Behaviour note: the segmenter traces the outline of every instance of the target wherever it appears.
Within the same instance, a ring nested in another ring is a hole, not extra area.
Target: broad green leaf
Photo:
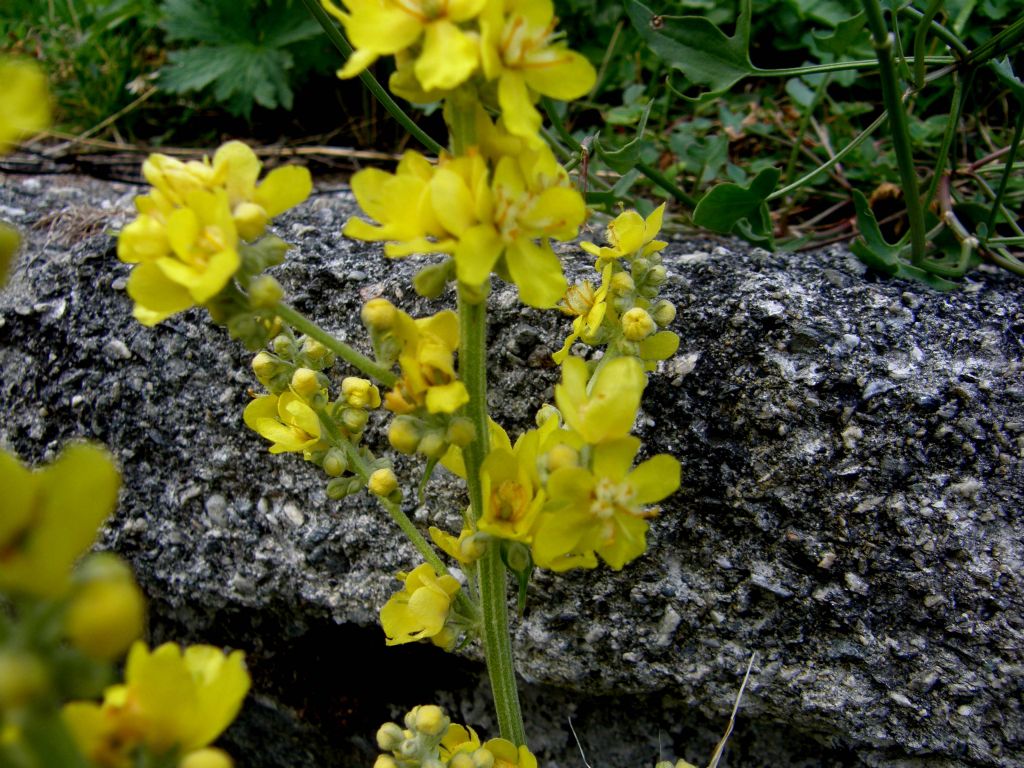
[[[726,92],[741,79],[758,71],[749,60],[749,50],[752,4],[751,0],[741,0],[741,8],[734,35],[730,38],[706,18],[695,16],[667,17],[655,14],[638,0],[627,0],[626,9],[635,29],[655,54],[680,71],[694,84],[707,87],[711,92],[702,95],[702,99]]]
[[[815,41],[821,50],[840,56],[846,53],[852,45],[865,36],[862,32],[866,22],[866,14],[862,11],[854,16],[839,22],[831,34],[812,32]]]
[[[723,234],[739,233],[754,243],[772,245],[772,226],[766,200],[778,183],[780,172],[777,168],[765,168],[745,187],[731,183],[723,183],[715,186],[700,200],[694,211],[693,220],[696,225]]]
[[[640,160],[640,151],[642,147],[642,140],[650,112],[654,102],[650,100],[644,109],[637,128],[636,135],[632,140],[618,149],[610,151],[604,149],[599,140],[595,139],[593,146],[599,157],[611,168],[621,174],[633,169]]]

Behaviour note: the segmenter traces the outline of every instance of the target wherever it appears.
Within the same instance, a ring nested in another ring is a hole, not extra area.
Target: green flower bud
[[[638,277],[635,278],[640,281],[644,280],[645,273],[651,268],[651,263],[646,257],[637,257],[632,260],[631,265],[632,274]]]
[[[398,319],[398,311],[390,301],[382,298],[376,298],[367,302],[362,309],[361,316],[364,325],[373,332],[384,332],[390,330]]]
[[[659,327],[664,328],[671,324],[675,320],[676,314],[676,309],[674,303],[664,299],[657,302],[652,309],[651,315]]]
[[[404,732],[397,723],[389,722],[382,725],[378,730],[376,736],[377,744],[380,749],[388,752],[396,750],[405,739]]]
[[[271,309],[284,297],[284,290],[280,283],[273,277],[268,275],[261,275],[251,282],[249,288],[249,295],[251,306],[255,309]]]
[[[415,729],[430,736],[435,736],[439,735],[447,729],[450,723],[449,719],[440,707],[435,705],[424,705],[417,708]]]
[[[322,467],[326,474],[332,477],[339,477],[345,473],[348,467],[346,457],[343,451],[335,447],[331,447],[327,452],[322,461]]]
[[[265,351],[261,351],[252,359],[252,369],[258,380],[265,386],[269,387],[269,383],[274,376],[282,369],[282,363]]]
[[[539,427],[546,423],[549,419],[553,417],[561,419],[561,414],[555,406],[550,404],[544,404],[537,412],[535,416],[535,424]]]
[[[420,750],[420,746],[418,740],[414,738],[409,738],[402,742],[397,751],[396,749],[397,754],[406,759],[411,759],[418,756]]]
[[[412,454],[417,450],[421,437],[421,432],[419,421],[413,417],[405,415],[400,415],[393,420],[388,431],[388,439],[391,445],[399,452],[405,454]]]
[[[277,336],[273,339],[272,346],[275,353],[279,356],[288,359],[292,359],[296,351],[294,341],[288,336],[283,334]]]
[[[459,546],[459,553],[463,560],[467,562],[474,562],[482,557],[485,552],[491,538],[488,534],[478,532],[462,540]]]
[[[470,754],[465,752],[459,752],[452,756],[448,764],[448,768],[476,768],[476,764]]]
[[[475,439],[476,431],[474,425],[470,419],[463,417],[455,417],[450,422],[447,430],[445,436],[446,441],[461,448],[467,446]]]
[[[330,366],[335,362],[335,354],[320,342],[308,336],[303,338],[301,346],[301,353],[311,367],[321,370]]]
[[[420,441],[417,450],[428,458],[435,459],[439,459],[443,457],[447,451],[449,446],[443,434],[435,431],[430,431],[423,436]]]
[[[621,325],[623,334],[627,340],[637,342],[641,341],[649,336],[657,328],[654,320],[646,310],[640,307],[634,307],[621,316]]]
[[[367,485],[370,492],[377,496],[386,498],[392,495],[398,488],[398,481],[396,476],[392,469],[384,467],[375,471],[370,476]]]
[[[333,500],[341,500],[347,497],[352,492],[351,485],[351,479],[339,477],[328,482],[326,488],[326,495]]]
[[[610,290],[614,293],[621,295],[631,293],[635,288],[634,280],[630,274],[624,271],[620,271],[615,273],[611,279]]]
[[[319,392],[323,387],[323,382],[321,382],[321,375],[311,369],[302,367],[296,369],[293,374],[291,380],[291,386],[295,393],[301,397],[308,399]]]
[[[529,547],[520,542],[512,541],[502,541],[502,551],[503,559],[508,569],[517,574],[522,573],[532,568],[533,562]]]
[[[476,768],[492,768],[495,764],[495,757],[487,748],[480,748],[473,753],[473,760]]]
[[[342,410],[341,419],[342,423],[347,431],[352,434],[360,433],[364,429],[369,417],[368,411],[359,408],[346,408]]]
[[[5,649],[0,651],[0,712],[17,708],[30,703],[47,692],[50,684],[50,677],[47,668],[37,656],[28,652]]]
[[[451,275],[451,259],[446,259],[443,263],[425,266],[413,277],[413,285],[415,292],[425,298],[437,298],[442,294]]]
[[[667,269],[662,265],[658,264],[651,267],[647,272],[645,278],[645,282],[648,286],[652,286],[656,287],[662,285],[667,279]]]

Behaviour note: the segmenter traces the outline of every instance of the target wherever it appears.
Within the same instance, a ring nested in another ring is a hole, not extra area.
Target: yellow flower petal
[[[442,19],[426,25],[422,51],[413,68],[418,80],[425,90],[451,90],[465,82],[477,68],[479,54],[477,41],[465,33],[450,21]]]
[[[539,246],[528,240],[520,239],[509,245],[505,252],[505,260],[512,278],[519,290],[521,300],[528,305],[539,308],[547,308],[554,307],[566,292],[567,282],[563,274],[561,264],[545,239],[544,245]]]
[[[312,181],[310,172],[306,168],[298,166],[287,166],[274,169],[268,174],[256,190],[253,200],[263,207],[270,217],[274,217],[306,200],[312,192]]]

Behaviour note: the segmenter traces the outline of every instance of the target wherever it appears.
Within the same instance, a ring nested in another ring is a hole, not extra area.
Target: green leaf
[[[1019,77],[1015,76],[1010,58],[1007,56],[1000,60],[992,60],[988,62],[988,66],[992,69],[1001,83],[1008,88],[1021,105],[1024,106],[1024,84]]]
[[[701,100],[711,98],[727,91],[740,80],[759,71],[752,64],[749,57],[749,48],[752,6],[751,0],[741,0],[741,9],[734,36],[728,37],[708,19],[697,16],[684,16],[668,17],[657,15],[637,0],[627,0],[626,9],[635,29],[655,54],[682,73],[694,84],[707,87],[710,91],[701,95]]]
[[[772,227],[767,202],[767,198],[775,188],[780,176],[780,170],[771,167],[763,170],[745,187],[732,183],[718,184],[706,193],[694,210],[693,220],[696,225],[723,234],[739,233],[752,242],[773,246]]]
[[[653,103],[653,99],[647,103],[640,118],[635,137],[629,142],[616,150],[609,151],[604,149],[599,140],[595,139],[593,146],[598,155],[607,165],[618,173],[623,174],[634,168],[640,159],[640,153],[642,146],[642,139]]]
[[[850,250],[868,266],[893,277],[916,280],[940,291],[952,290],[957,284],[908,263],[900,257],[901,248],[886,241],[867,199],[859,190],[854,190],[853,195],[858,224],[862,237],[850,243]]]
[[[854,16],[839,22],[831,34],[812,32],[815,41],[821,50],[840,56],[844,54],[862,37],[861,33],[866,23],[866,14],[862,11]]]

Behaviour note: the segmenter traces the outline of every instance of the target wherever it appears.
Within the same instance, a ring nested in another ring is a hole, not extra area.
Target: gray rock
[[[842,249],[798,256],[681,241],[665,251],[682,347],[649,385],[639,429],[649,452],[671,452],[684,464],[683,486],[653,525],[648,555],[619,572],[537,573],[514,637],[530,740],[545,765],[580,765],[569,717],[594,768],[648,764],[672,754],[703,765],[722,732],[749,658],[757,654],[728,755],[731,766],[1024,766],[1022,542],[1024,286],[1006,274],[979,270],[959,292],[941,295],[903,282],[878,280]],[[129,220],[128,186],[67,178],[54,185],[8,176],[0,190],[1,207],[29,240],[8,290],[0,295],[0,442],[32,461],[46,460],[74,436],[101,440],[115,452],[126,476],[121,505],[101,544],[130,557],[152,602],[151,639],[214,642],[247,649],[257,684],[241,721],[226,737],[242,764],[253,766],[342,766],[372,761],[374,729],[409,705],[434,701],[493,734],[477,649],[455,657],[427,647],[384,649],[375,614],[396,585],[392,573],[414,564],[412,550],[366,498],[329,502],[317,469],[294,457],[272,457],[240,420],[250,382],[247,354],[194,310],[149,330],[134,323],[110,236],[67,232],[48,214],[83,207],[112,209],[111,230]],[[364,350],[358,307],[368,298],[383,294],[416,315],[444,305],[415,297],[408,286],[415,262],[383,260],[376,247],[342,240],[339,226],[354,210],[349,194],[318,196],[282,220],[278,231],[297,245],[275,273],[298,308]],[[548,358],[567,331],[563,316],[519,307],[510,288],[496,287],[490,339],[494,413],[513,434],[525,428],[558,377]],[[436,476],[417,519],[453,526],[463,498],[454,483]],[[567,246],[569,272],[580,275],[589,259]],[[399,472],[413,479],[418,468],[403,460]],[[379,416],[370,441],[382,445]]]

